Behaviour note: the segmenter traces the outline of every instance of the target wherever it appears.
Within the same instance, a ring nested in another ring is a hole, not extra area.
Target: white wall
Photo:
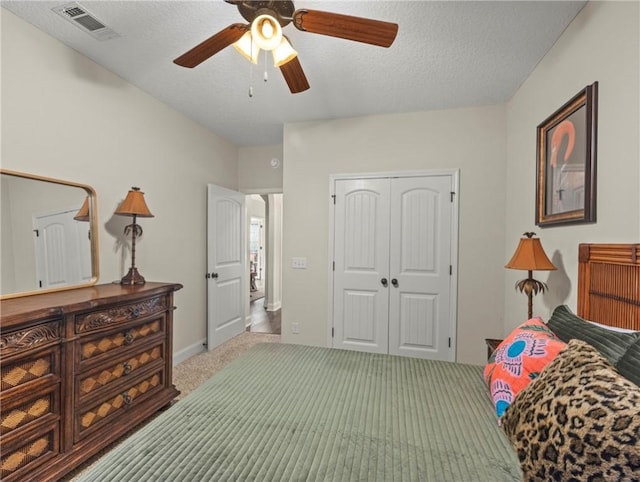
[[[86,58],[2,8],[2,167],[91,185],[97,192],[99,222],[100,266],[100,283],[121,279],[130,263],[129,255],[124,259],[118,246],[124,225],[131,219],[112,214],[132,186],[141,187],[154,218],[140,219],[144,234],[136,246],[136,263],[142,275],[149,281],[181,282],[185,287],[176,294],[174,349],[179,351],[198,344],[205,337],[206,303],[206,183],[213,183],[237,190],[237,148]]]
[[[282,168],[283,162],[282,145],[276,145],[274,146],[248,147],[242,147],[238,149],[238,190],[247,193],[265,193],[282,192]],[[280,165],[276,167],[271,166],[271,159],[277,159]]]
[[[327,298],[329,267],[329,178],[330,174],[347,173],[460,168],[460,209],[458,315],[458,344],[457,357],[459,361],[481,363],[486,354],[483,338],[501,334],[504,273],[504,224],[506,133],[504,105],[453,110],[411,113],[285,125],[284,134],[284,164],[283,179],[284,193],[283,299],[282,318],[283,341],[324,346],[328,344],[327,334],[330,323]],[[307,270],[291,269],[291,257],[307,257]],[[291,325],[299,322],[300,335],[291,334]]]
[[[540,237],[546,252],[559,269],[553,272],[534,272],[534,278],[548,282],[550,292],[534,297],[534,314],[546,318],[558,304],[566,304],[575,312],[577,301],[577,251],[579,242],[640,242],[640,4],[636,2],[591,2],[583,9],[507,105],[508,153],[506,182],[507,190],[505,244],[504,260],[510,259],[522,232],[535,231]],[[587,85],[599,81],[597,153],[597,224],[592,224],[540,228],[535,226],[536,126]],[[505,270],[505,315],[503,335],[526,318],[526,296],[513,290],[514,281],[527,277],[525,272]]]

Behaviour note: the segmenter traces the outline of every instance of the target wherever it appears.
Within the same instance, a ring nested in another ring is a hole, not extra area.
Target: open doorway
[[[250,299],[253,301],[258,299],[264,297],[265,247],[265,221],[264,217],[252,217],[250,218],[249,237],[249,256],[250,278]]]
[[[282,194],[249,194],[247,198],[247,211],[248,227],[247,232],[249,271],[250,280],[249,285],[249,297],[250,303],[247,330],[254,332],[280,334],[281,330],[280,318],[281,308],[281,263],[282,241]]]

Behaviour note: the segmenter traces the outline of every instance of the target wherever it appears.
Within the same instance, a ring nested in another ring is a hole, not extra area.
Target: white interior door
[[[389,179],[370,179],[366,180],[337,180],[335,186],[335,205],[334,230],[335,234],[334,305],[334,328],[333,347],[381,353],[388,353],[388,295],[389,262],[388,258],[389,242]]]
[[[36,215],[33,220],[35,239],[36,265],[36,278],[41,288],[49,288],[79,284],[91,280],[89,223],[74,220],[73,217],[78,209],[74,208],[68,210],[51,213]]]
[[[209,351],[231,338],[243,332],[245,328],[245,299],[247,288],[246,275],[247,277],[245,222],[245,195],[219,186],[208,184],[208,208],[207,231],[208,252],[207,267],[207,342]]]
[[[453,269],[454,209],[453,204],[454,178],[452,174],[379,178],[336,179],[334,184],[333,295],[333,347],[444,360],[455,360],[455,311],[452,292],[454,284]]]
[[[450,305],[451,261],[451,190],[451,176],[393,178],[391,186],[391,241],[389,262],[391,279],[389,309],[389,353],[430,359],[453,360],[450,345],[451,309]]]

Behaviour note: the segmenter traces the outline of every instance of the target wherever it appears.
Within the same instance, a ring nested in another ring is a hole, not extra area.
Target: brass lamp
[[[543,249],[539,238],[534,238],[535,233],[531,232],[525,232],[518,245],[514,254],[511,259],[504,267],[510,269],[528,270],[528,278],[517,282],[515,286],[515,289],[525,293],[528,297],[528,319],[532,318],[533,295],[539,292],[544,292],[547,288],[545,283],[532,278],[532,270],[555,270],[557,269],[548,258]]]
[[[131,267],[126,275],[121,279],[120,284],[126,284],[130,285],[139,284],[145,284],[145,279],[139,273],[135,265],[135,247],[136,237],[143,235],[143,230],[136,222],[136,217],[154,217],[150,212],[144,200],[144,192],[141,192],[139,187],[132,187],[125,199],[116,210],[114,214],[128,216],[132,216],[133,220],[132,224],[128,225],[124,228],[124,232],[125,236],[131,232],[132,238],[131,259]]]

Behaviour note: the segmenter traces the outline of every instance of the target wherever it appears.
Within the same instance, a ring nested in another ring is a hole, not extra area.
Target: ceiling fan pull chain
[[[253,79],[253,64],[251,61],[249,64],[250,69],[249,82],[249,87],[248,94],[251,99],[253,96],[253,89],[252,85]]]
[[[267,66],[268,66],[267,59],[267,52],[265,49],[264,54],[264,75],[263,79],[265,83],[266,82],[268,81],[268,77]]]

